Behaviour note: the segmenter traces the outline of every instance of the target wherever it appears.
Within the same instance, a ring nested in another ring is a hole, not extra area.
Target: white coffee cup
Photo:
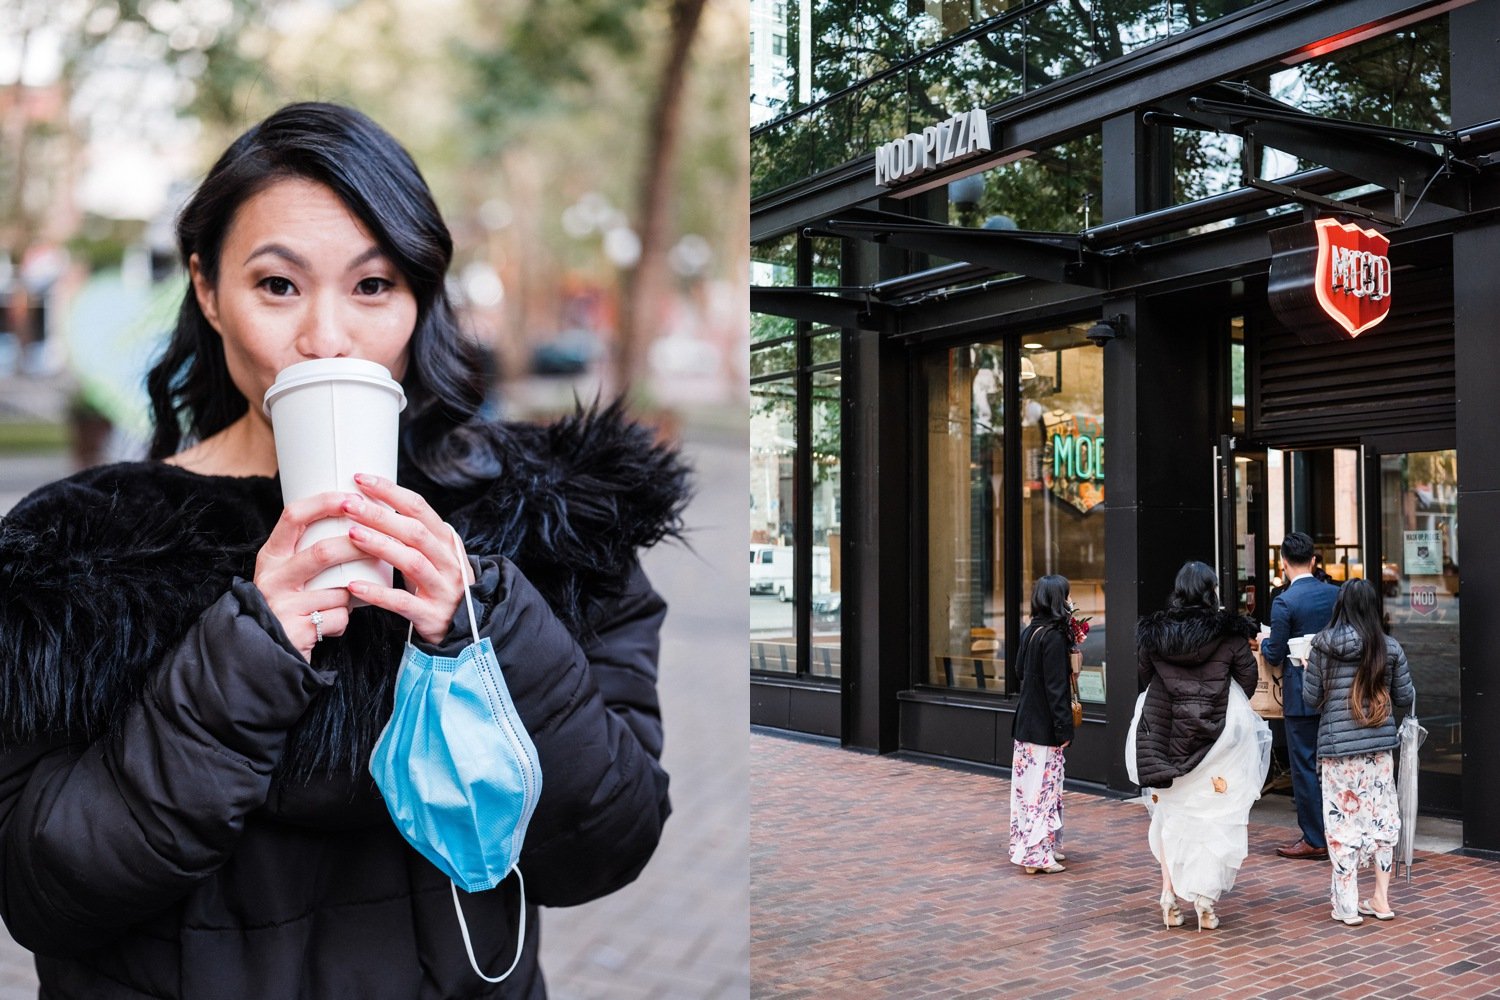
[[[1294,659],[1304,662],[1308,659],[1313,635],[1306,635],[1288,639],[1288,655]]]
[[[359,494],[353,478],[358,472],[396,480],[399,414],[406,404],[405,393],[382,364],[348,357],[303,361],[282,370],[264,396],[263,410],[272,421],[284,505],[317,493],[336,491]],[[307,589],[346,587],[351,581],[362,580],[388,587],[392,585],[392,566],[382,561],[369,558],[330,567],[309,580]],[[299,550],[325,538],[348,534],[349,518],[326,518],[308,526],[298,543]]]

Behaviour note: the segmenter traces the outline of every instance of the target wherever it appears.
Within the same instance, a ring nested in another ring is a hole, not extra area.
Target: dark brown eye
[[[358,292],[363,295],[376,295],[383,291],[394,286],[393,282],[383,278],[371,277],[360,281],[356,287]]]
[[[262,280],[259,285],[267,290],[271,295],[279,297],[288,296],[295,293],[295,287],[290,280],[279,276],[272,276]]]

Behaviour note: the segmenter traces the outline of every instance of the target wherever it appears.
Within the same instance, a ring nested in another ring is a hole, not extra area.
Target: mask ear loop
[[[517,877],[520,888],[519,927],[516,952],[510,967],[498,977],[487,976],[480,970],[474,952],[468,928],[462,911],[456,884],[450,881],[450,886],[463,940],[471,967],[480,978],[490,983],[499,983],[508,977],[516,968],[522,953],[526,936],[526,909],[524,879],[517,865],[513,869]]]
[[[499,983],[513,973],[519,962],[526,938],[527,915],[524,879],[518,865],[512,869],[516,874],[520,891],[517,944],[514,958],[507,971],[496,977],[487,976],[479,967],[473,948],[471,937],[461,905],[457,884],[450,881],[450,888],[461,933],[468,959],[474,972],[483,980],[490,983]],[[467,558],[459,534],[450,524],[449,529],[463,579],[463,592],[474,645],[478,647],[480,640],[477,625],[477,618],[472,599],[467,568]],[[412,627],[409,622],[408,644],[412,634]]]

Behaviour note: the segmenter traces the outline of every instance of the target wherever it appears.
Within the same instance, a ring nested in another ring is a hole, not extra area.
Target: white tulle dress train
[[[1259,798],[1269,767],[1271,736],[1268,725],[1251,708],[1239,685],[1231,683],[1224,731],[1197,766],[1165,788],[1143,788],[1141,800],[1150,815],[1149,842],[1153,854],[1166,865],[1176,895],[1191,902],[1213,903],[1233,887],[1238,871],[1248,853],[1247,825],[1251,805]],[[1131,779],[1137,780],[1135,740],[1145,693],[1138,700],[1126,744],[1127,766]]]

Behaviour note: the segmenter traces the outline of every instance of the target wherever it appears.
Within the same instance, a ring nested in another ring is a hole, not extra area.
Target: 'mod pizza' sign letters
[[[1273,254],[1269,283],[1270,303],[1275,314],[1307,344],[1353,339],[1383,321],[1390,312],[1392,288],[1388,238],[1376,231],[1328,218],[1271,232]]]

